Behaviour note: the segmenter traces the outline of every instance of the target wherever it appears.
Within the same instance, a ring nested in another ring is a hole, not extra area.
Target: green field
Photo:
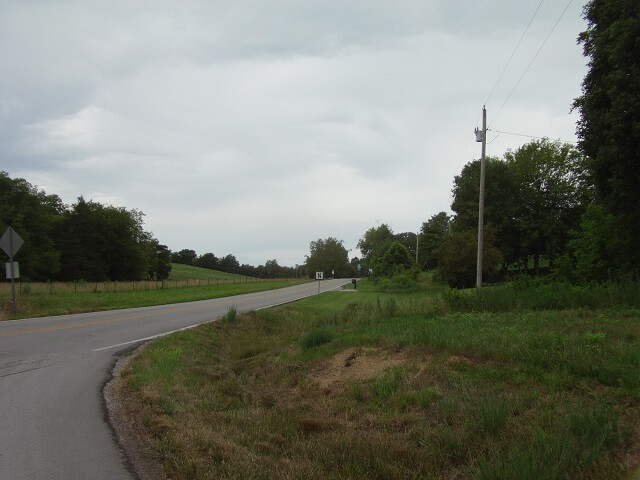
[[[640,313],[636,285],[619,291],[537,286],[497,287],[484,293],[454,292],[432,285],[409,294],[379,292],[365,280],[356,291],[332,292],[274,309],[238,315],[231,311],[226,319],[158,340],[143,351],[122,373],[120,388],[129,418],[139,419],[136,429],[149,433],[148,440],[170,478],[326,479],[625,479],[638,466],[640,446]],[[572,308],[551,307],[561,297]],[[492,311],[486,307],[487,297],[500,305]]]
[[[0,298],[2,305],[0,312],[0,320],[55,315],[158,305],[209,299],[282,288],[303,282],[296,280],[260,280],[246,278],[246,282],[235,279],[223,279],[186,281],[176,284],[171,281],[159,282],[129,282],[100,284],[100,290],[73,291],[73,286],[65,285],[63,291],[61,285],[52,288],[51,293],[48,289],[23,291],[17,298],[18,311],[16,315],[11,314],[11,296],[5,292]]]
[[[183,264],[173,263],[168,281],[183,281],[189,279],[201,280],[232,279],[245,279],[250,277],[228,273],[216,270],[212,270]]]

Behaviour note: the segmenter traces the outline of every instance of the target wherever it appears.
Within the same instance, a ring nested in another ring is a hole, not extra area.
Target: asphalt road
[[[124,454],[116,443],[105,418],[102,395],[102,388],[119,353],[155,336],[222,317],[232,305],[239,311],[254,310],[289,302],[318,292],[318,283],[314,282],[276,290],[210,300],[151,307],[0,322],[0,479],[24,480],[87,479],[130,479],[135,478],[128,468]],[[326,280],[320,283],[322,292],[337,288],[350,280]]]

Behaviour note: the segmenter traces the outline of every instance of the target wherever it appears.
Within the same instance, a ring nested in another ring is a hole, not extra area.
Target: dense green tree
[[[325,278],[329,277],[333,270],[336,277],[342,277],[350,274],[348,258],[348,253],[342,242],[332,237],[325,239],[320,239],[310,242],[310,253],[306,258],[306,265],[307,275],[311,278],[315,278],[315,272],[324,272]]]
[[[362,253],[362,257],[365,263],[371,265],[387,250],[389,246],[394,240],[394,234],[388,225],[384,223],[377,227],[373,227],[367,230],[362,238],[358,242],[357,247]]]
[[[385,251],[376,261],[373,268],[375,277],[391,277],[409,270],[414,264],[414,262],[410,252],[401,242],[393,240]]]
[[[476,282],[477,240],[477,229],[467,229],[469,230],[456,231],[447,236],[435,253],[438,265],[437,269],[439,277],[452,287],[459,288],[469,288],[474,286]],[[494,247],[495,231],[491,226],[485,227],[483,257],[483,278],[490,281],[492,277],[499,269],[499,265],[502,261],[502,256],[498,248]]]
[[[570,145],[544,139],[530,142],[513,151],[509,151],[505,154],[506,164],[510,171],[515,188],[516,207],[512,209],[513,221],[518,233],[520,251],[526,256],[534,256],[534,272],[538,273],[540,256],[544,255],[552,261],[566,251],[570,230],[577,228],[581,215],[591,198],[591,191],[585,169],[583,155]],[[502,242],[498,242],[498,246],[502,247]]]
[[[496,235],[496,244],[503,254],[505,261],[509,263],[519,260],[522,254],[520,246],[520,234],[517,227],[516,211],[518,203],[518,190],[511,171],[505,162],[495,157],[487,157],[486,162],[485,189],[485,206],[484,223],[494,227]],[[480,174],[480,160],[476,160],[464,165],[460,175],[454,177],[453,200],[451,207],[456,216],[451,227],[458,231],[473,229],[477,229]]]
[[[583,44],[585,56],[589,57],[589,70],[582,84],[583,94],[574,103],[581,113],[577,131],[581,148],[588,158],[588,166],[593,178],[598,200],[613,217],[612,227],[617,238],[621,239],[616,255],[607,269],[615,268],[620,273],[626,272],[638,277],[640,273],[640,250],[636,246],[640,236],[640,2],[636,0],[592,0],[585,7],[584,12],[589,28],[579,36],[579,41]]]
[[[197,254],[194,250],[190,249],[183,249],[177,252],[173,252],[171,256],[171,262],[189,265],[193,265],[195,260],[197,259]]]
[[[104,206],[95,202],[85,201],[81,196],[69,211],[65,211],[58,235],[59,248],[61,253],[61,278],[65,280],[76,280],[81,279],[93,281],[116,280],[137,280],[145,277],[147,264],[144,243],[146,237],[142,225],[142,214],[134,210],[110,206]]]
[[[61,220],[64,207],[60,198],[55,195],[48,195],[21,178],[11,179],[6,172],[0,172],[0,235],[4,234],[6,227],[11,226],[25,242],[14,259],[20,264],[21,277],[24,279],[39,280],[55,279],[60,269],[60,253],[55,244],[55,232]]]
[[[416,246],[417,234],[413,232],[403,232],[393,235],[393,240],[402,244],[409,252],[412,259],[416,259]]]
[[[148,238],[145,242],[147,273],[147,279],[164,280],[168,278],[172,267],[171,264],[171,253],[167,246],[160,244],[155,238]]]
[[[212,253],[208,252],[198,257],[192,261],[193,265],[201,268],[205,268],[213,270],[217,270],[219,266],[219,259]]]
[[[238,261],[234,255],[229,254],[224,257],[220,259],[218,263],[218,267],[221,271],[229,273],[239,273],[239,269],[240,265]]]
[[[437,265],[436,258],[434,254],[435,250],[439,248],[446,237],[450,233],[452,225],[452,218],[443,211],[434,215],[426,222],[422,225],[420,234],[419,245],[419,252],[418,256],[419,266],[426,269],[434,269]]]

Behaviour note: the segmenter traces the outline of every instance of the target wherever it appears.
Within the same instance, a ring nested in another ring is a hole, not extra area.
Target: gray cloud
[[[388,221],[396,231],[414,230],[433,214],[449,208],[452,177],[479,152],[471,138],[481,106],[538,2],[400,1],[311,2],[258,0],[233,2],[0,2],[0,155],[3,170],[26,179],[72,203],[78,195],[145,211],[147,227],[172,249],[193,248],[200,252],[235,253],[241,261],[256,264],[275,257],[283,264],[302,263],[310,240],[331,235],[343,239],[353,255],[360,234],[378,221]],[[577,114],[568,114],[572,99],[578,95],[586,64],[574,39],[584,27],[580,4],[573,5],[493,125],[495,129],[572,140]],[[492,119],[564,6],[545,3],[487,106]],[[525,142],[527,138],[498,135],[488,149],[496,156]]]

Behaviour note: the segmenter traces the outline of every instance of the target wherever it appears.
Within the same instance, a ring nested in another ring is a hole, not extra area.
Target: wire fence
[[[180,280],[168,280],[156,281],[152,280],[138,281],[116,281],[94,282],[81,281],[69,282],[16,282],[16,294],[90,293],[111,292],[124,292],[157,290],[230,284],[251,283],[282,281],[297,281],[301,279],[291,278],[279,278],[269,279],[249,277],[233,277],[229,278],[188,279]],[[9,281],[0,283],[0,294],[11,294],[11,283]]]

